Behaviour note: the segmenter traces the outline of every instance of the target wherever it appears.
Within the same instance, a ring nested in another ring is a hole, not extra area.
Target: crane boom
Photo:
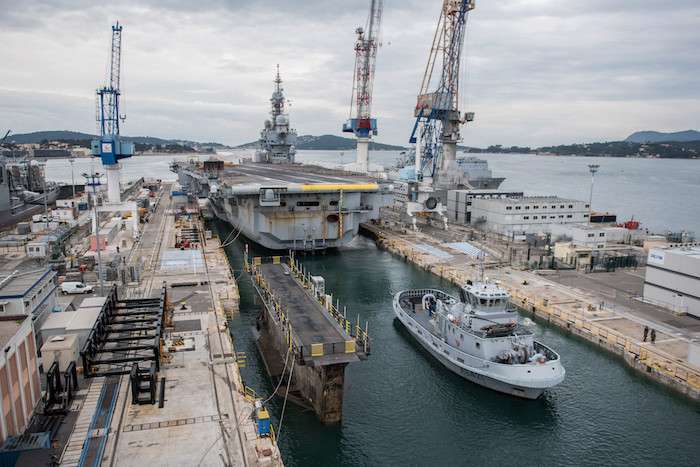
[[[110,60],[110,72],[108,85],[97,90],[97,118],[100,123],[100,139],[92,141],[92,154],[101,157],[103,165],[114,165],[121,159],[133,156],[133,143],[121,141],[119,123],[124,117],[119,114],[121,57],[121,47],[122,27],[118,22],[112,28],[112,34]]]
[[[456,143],[459,138],[459,129],[460,117],[457,107],[459,66],[464,38],[467,13],[475,7],[475,0],[444,0],[438,27],[434,36],[430,55],[424,76],[415,111],[416,120],[410,140],[411,143],[417,143],[420,135],[420,141],[416,150],[419,168],[419,177],[434,177],[440,160],[443,143]],[[439,82],[435,92],[427,93],[440,51],[442,52],[443,64]],[[473,114],[467,114],[466,120],[470,120]]]
[[[371,118],[372,93],[375,71],[377,50],[379,46],[379,37],[383,4],[383,0],[372,0],[367,23],[367,31],[361,27],[356,29],[358,39],[355,45],[356,56],[355,63],[355,72],[353,82],[353,95],[356,106],[356,118],[351,118],[343,127],[343,132],[353,132],[357,137],[368,138],[377,133],[376,120]],[[351,99],[351,114],[353,105]]]

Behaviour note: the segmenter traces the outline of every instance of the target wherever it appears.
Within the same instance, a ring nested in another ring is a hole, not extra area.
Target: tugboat
[[[485,276],[480,256],[476,279],[459,288],[459,299],[437,289],[404,290],[396,294],[393,301],[394,312],[414,338],[443,365],[464,378],[475,383],[500,392],[528,399],[536,399],[546,390],[564,381],[565,373],[559,355],[550,348],[535,340],[531,328],[534,324],[527,318],[525,324],[518,324],[516,308],[508,302],[510,293],[494,281]]]

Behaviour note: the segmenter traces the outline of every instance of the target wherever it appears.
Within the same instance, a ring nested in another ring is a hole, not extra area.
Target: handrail
[[[544,312],[561,319],[579,328],[605,339],[613,344],[621,347],[638,357],[640,361],[682,381],[700,390],[700,373],[696,372],[691,369],[677,365],[669,357],[636,343],[631,339],[600,324],[587,321],[580,315],[565,311],[556,306],[550,306],[543,298],[537,297],[531,298],[518,290],[504,285],[511,293],[511,300],[523,307],[529,304]]]

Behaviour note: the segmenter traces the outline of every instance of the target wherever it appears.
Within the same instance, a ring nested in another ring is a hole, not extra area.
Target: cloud
[[[117,19],[123,26],[123,98],[127,118],[122,133],[238,144],[255,140],[267,116],[276,67],[279,63],[292,124],[302,134],[338,134],[349,113],[354,59],[355,27],[365,25],[370,1],[210,1],[120,0],[92,5],[70,0],[22,2],[21,6],[2,0],[0,22],[0,59],[2,63],[0,128],[12,128],[15,133],[57,128],[94,132],[94,90],[106,82],[112,25]],[[650,0],[589,1],[557,0],[502,0],[498,2],[478,1],[469,18],[461,96],[465,109],[476,112],[476,120],[463,130],[464,144],[481,147],[493,144],[532,146],[621,139],[642,128],[669,131],[696,128],[700,115],[700,64],[696,57],[700,44],[700,7],[695,0],[669,0],[662,6]],[[379,121],[378,141],[406,145],[413,125],[413,110],[440,10],[440,1],[386,1],[373,97],[372,113]]]

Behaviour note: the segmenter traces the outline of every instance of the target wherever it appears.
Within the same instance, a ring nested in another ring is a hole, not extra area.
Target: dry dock
[[[581,274],[574,272],[556,273],[552,276],[516,269],[498,260],[491,260],[487,257],[485,264],[487,276],[499,281],[512,292],[511,300],[526,313],[531,313],[622,357],[629,366],[668,387],[696,401],[700,401],[700,368],[688,363],[689,340],[700,338],[700,323],[691,317],[677,316],[670,312],[633,299],[633,294],[643,281],[643,270],[619,271],[612,273]],[[444,233],[422,225],[424,231],[415,232],[398,227],[395,223],[389,222],[381,226],[373,224],[361,224],[365,231],[375,238],[379,246],[439,276],[460,284],[475,275],[476,258],[447,246],[448,237],[464,239],[471,231],[457,226],[450,226],[452,232]],[[656,342],[643,341],[643,332],[645,325],[656,330]],[[487,242],[484,249],[493,258],[503,257],[505,252],[499,251]],[[392,218],[392,211],[383,211],[383,217]]]
[[[154,350],[160,370],[152,381],[144,383],[146,396],[154,396],[151,402],[133,404],[135,379],[130,374],[108,374],[106,365],[97,360],[85,370],[94,377],[85,379],[80,375],[80,389],[70,409],[78,415],[59,460],[62,465],[115,465],[119,466],[174,465],[281,465],[280,455],[271,438],[258,438],[253,419],[255,392],[241,385],[236,356],[227,325],[227,314],[238,309],[238,291],[225,255],[217,238],[207,239],[197,215],[179,215],[193,210],[173,207],[168,195],[171,187],[165,186],[139,239],[134,242],[125,239],[121,245],[128,264],[136,264],[140,258],[146,261],[140,281],[117,287],[117,293],[124,307],[137,306],[146,299],[167,296],[161,348]],[[176,236],[190,238],[190,248],[175,248]],[[142,350],[136,348],[121,353],[119,360],[127,360]],[[118,337],[108,337],[108,342],[118,341]],[[146,373],[140,380],[149,379]]]
[[[277,256],[266,260],[256,256],[250,266],[253,282],[265,308],[256,319],[253,331],[274,385],[287,387],[280,395],[315,411],[323,422],[338,422],[342,419],[345,373],[346,364],[368,359],[369,345],[367,334],[360,329],[359,325],[353,326],[333,305],[331,296],[326,295],[323,278],[304,274],[293,260]]]

